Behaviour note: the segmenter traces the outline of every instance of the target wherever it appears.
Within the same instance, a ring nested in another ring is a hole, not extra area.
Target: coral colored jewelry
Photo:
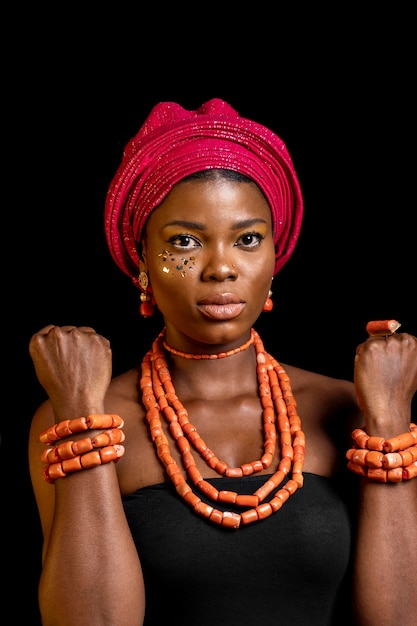
[[[245,350],[254,343],[254,333],[252,330],[250,339],[240,347],[225,352],[214,354],[204,354],[186,353],[176,349],[172,347],[163,338],[163,347],[169,352],[173,354],[187,359],[204,360],[212,360],[229,357],[234,355]]]
[[[45,463],[54,463],[78,456],[94,449],[121,443],[125,440],[124,432],[119,428],[115,428],[106,430],[99,434],[91,438],[88,437],[74,441],[65,441],[53,447],[45,449],[41,456],[41,461]]]
[[[264,312],[268,312],[272,311],[273,307],[273,302],[271,298],[272,298],[273,293],[271,289],[269,289],[268,296],[263,306],[262,311]]]
[[[272,299],[268,297],[265,302],[262,309],[263,312],[270,312],[273,308],[273,303]]]
[[[41,455],[41,461],[47,465],[43,471],[44,480],[50,484],[54,483],[57,478],[65,477],[69,473],[97,466],[112,461],[117,461],[126,451],[120,443],[126,439],[122,429],[124,422],[120,416],[115,414],[91,414],[86,417],[82,417],[71,420],[64,420],[41,432],[39,438],[42,443],[46,444],[53,443],[72,434],[79,433],[89,430],[107,429],[91,438],[87,437],[74,441],[64,441],[55,446],[45,449]]]
[[[44,468],[43,473],[44,480],[50,484],[54,483],[56,479],[66,477],[69,473],[73,473],[85,469],[89,469],[99,465],[108,463],[112,461],[118,461],[120,457],[124,454],[125,450],[122,445],[117,444],[108,446],[69,458],[56,463],[51,463]]]
[[[153,316],[155,307],[152,301],[152,296],[146,293],[141,293],[140,296],[141,303],[139,309],[141,316],[145,318]]]
[[[305,453],[305,440],[288,376],[282,366],[270,355],[266,353],[258,333],[252,328],[251,337],[255,346],[260,397],[263,408],[264,452],[261,458],[236,468],[231,468],[224,462],[218,459],[199,435],[195,427],[188,419],[188,413],[176,395],[163,350],[165,333],[165,328],[158,336],[143,360],[140,388],[152,439],[155,443],[157,454],[164,466],[177,492],[196,513],[215,523],[233,529],[264,519],[280,509],[286,500],[299,488],[303,486],[303,469]],[[246,476],[262,470],[270,465],[275,452],[277,429],[279,434],[281,459],[274,474],[266,479],[264,484],[251,495],[243,495],[230,491],[219,491],[203,478],[196,466],[191,448],[195,449],[211,468],[215,469],[220,475],[232,477]],[[192,489],[170,452],[170,447],[161,422],[163,416],[181,454],[183,467],[190,482],[211,502],[232,503],[246,509],[241,513],[222,511],[207,503]],[[263,500],[277,490],[268,503]],[[280,488],[281,483],[289,476],[288,481]]]
[[[71,420],[64,420],[56,424],[41,432],[39,436],[40,441],[45,444],[52,443],[64,437],[91,429],[110,428],[123,428],[124,422],[120,416],[113,414],[91,414],[86,417],[81,417]]]
[[[355,429],[352,433],[352,438],[355,442],[353,447],[345,453],[348,460],[348,469],[360,475],[379,482],[399,482],[417,477],[417,425],[411,422],[410,431],[389,439],[369,436],[363,429]]]
[[[366,330],[370,336],[388,336],[394,333],[401,325],[398,321],[394,320],[378,320],[368,322],[366,326]]]

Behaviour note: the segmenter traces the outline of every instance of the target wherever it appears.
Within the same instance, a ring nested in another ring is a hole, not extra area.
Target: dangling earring
[[[140,294],[140,298],[141,302],[139,310],[141,315],[145,318],[150,317],[154,314],[154,306],[152,294],[147,291],[149,283],[147,272],[141,271],[139,275],[138,281],[141,289],[143,290]]]
[[[262,312],[270,312],[273,308],[273,302],[271,298],[272,294],[272,292],[273,291],[269,290],[267,299],[266,300],[263,306]]]

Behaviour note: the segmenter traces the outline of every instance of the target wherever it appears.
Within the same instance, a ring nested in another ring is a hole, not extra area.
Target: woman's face
[[[255,183],[239,182],[221,178],[206,180],[193,180],[178,183],[148,219],[143,246],[143,262],[141,269],[146,269],[157,305],[163,316],[167,330],[167,339],[179,348],[186,350],[194,342],[205,344],[224,344],[236,342],[251,328],[261,311],[271,285],[274,268],[275,255],[270,207]]]

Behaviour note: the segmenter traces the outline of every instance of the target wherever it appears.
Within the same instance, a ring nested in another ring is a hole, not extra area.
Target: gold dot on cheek
[[[170,270],[166,267],[164,265],[163,270],[164,273],[169,273]]]

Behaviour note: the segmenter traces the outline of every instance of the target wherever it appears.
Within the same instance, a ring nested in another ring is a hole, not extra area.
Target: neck
[[[161,335],[163,338],[163,346],[165,350],[176,356],[191,360],[213,360],[225,358],[232,356],[241,352],[245,350],[254,343],[255,332],[252,328],[251,332],[251,336],[249,340],[240,346],[231,350],[218,353],[208,353],[204,354],[198,353],[187,353],[177,349],[171,346],[166,342],[165,338],[165,328]]]

